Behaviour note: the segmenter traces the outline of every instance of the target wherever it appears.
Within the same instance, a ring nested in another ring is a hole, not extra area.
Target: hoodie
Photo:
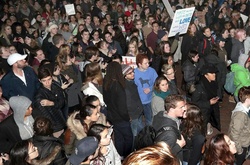
[[[26,118],[24,121],[25,114],[27,110],[31,104],[32,103],[27,97],[23,96],[14,96],[10,98],[9,102],[12,109],[14,113],[13,114],[14,119],[19,129],[20,137],[24,140],[28,139],[32,137],[34,133],[33,130],[33,126],[34,120],[32,116],[31,115],[26,117]]]
[[[229,133],[228,133],[230,137],[235,143],[238,155],[239,153],[240,155],[243,151],[243,147],[248,147],[250,144],[250,137],[249,139],[250,133],[250,119],[248,115],[249,110],[250,109],[245,106],[244,106],[242,102],[238,102],[235,108],[232,112],[231,120],[230,122],[229,129]]]
[[[250,72],[245,68],[239,64],[236,63],[231,65],[231,71],[235,73],[234,82],[235,87],[236,85],[236,90],[234,94],[236,96],[238,96],[238,92],[241,87],[246,86],[250,86]]]

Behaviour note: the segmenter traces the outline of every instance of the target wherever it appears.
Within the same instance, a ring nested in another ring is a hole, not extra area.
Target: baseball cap
[[[78,165],[89,156],[93,154],[96,150],[98,146],[98,140],[94,137],[86,137],[78,141],[78,142],[76,146],[75,151],[69,158],[70,163],[74,165]]]
[[[7,60],[8,64],[11,66],[15,63],[20,60],[24,60],[27,56],[28,55],[22,55],[18,53],[14,53],[10,55]]]
[[[166,35],[167,33],[163,30],[159,30],[158,33],[158,38],[160,39]]]

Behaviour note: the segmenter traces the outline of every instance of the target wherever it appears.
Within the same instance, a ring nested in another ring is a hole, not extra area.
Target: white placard
[[[244,25],[245,25],[248,19],[248,16],[244,15],[245,14],[240,14],[241,17],[243,21]]]
[[[122,56],[122,64],[125,64],[130,66],[135,69],[136,67],[137,69],[136,61],[136,57],[128,56]]]
[[[174,17],[169,33],[168,37],[170,37],[174,36],[179,32],[180,34],[184,34],[186,33],[190,22],[192,18],[193,13],[195,9],[195,7],[191,7],[193,8],[188,8],[176,10]]]
[[[67,14],[70,15],[75,15],[76,13],[75,14],[75,9],[74,4],[67,4],[66,6],[65,4],[65,9]]]

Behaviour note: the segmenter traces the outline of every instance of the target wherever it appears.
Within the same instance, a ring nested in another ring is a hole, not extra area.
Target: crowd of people
[[[249,116],[250,100],[250,60],[249,56],[250,44],[250,21],[242,19],[244,15],[249,17],[250,3],[245,0],[193,0],[169,0],[172,11],[192,7],[196,7],[186,34],[177,33],[172,37],[167,37],[173,20],[169,10],[161,0],[109,0],[105,1],[101,0],[2,0],[0,6],[0,132],[0,165],[30,165],[34,164],[73,165],[85,164],[102,165],[132,165],[147,164],[196,165],[203,161],[205,165],[242,165],[249,156],[250,142],[250,120]],[[214,129],[221,130],[220,102],[224,101],[226,76],[229,72],[234,72],[234,92],[230,93],[229,101],[236,104],[229,126],[228,135],[221,133],[213,136],[206,147],[206,138],[213,134]],[[136,150],[138,134],[150,127],[155,133],[154,144]],[[75,14],[68,14],[64,7],[69,4],[74,4]],[[177,67],[181,69],[183,77],[175,75]],[[125,57],[131,57],[134,61],[128,61]],[[177,85],[177,79],[182,85]]]

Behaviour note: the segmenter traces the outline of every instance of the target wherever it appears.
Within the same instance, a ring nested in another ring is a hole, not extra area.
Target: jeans
[[[134,137],[136,137],[140,131],[144,128],[144,124],[142,120],[142,115],[136,119],[131,120],[131,126],[132,132]]]
[[[145,125],[152,125],[152,115],[151,102],[147,104],[143,104],[143,111],[145,119]]]
[[[114,138],[115,146],[120,156],[126,157],[128,155],[132,152],[133,138],[132,130],[131,129],[130,122],[128,121],[120,121],[122,122],[113,123],[114,134]]]

